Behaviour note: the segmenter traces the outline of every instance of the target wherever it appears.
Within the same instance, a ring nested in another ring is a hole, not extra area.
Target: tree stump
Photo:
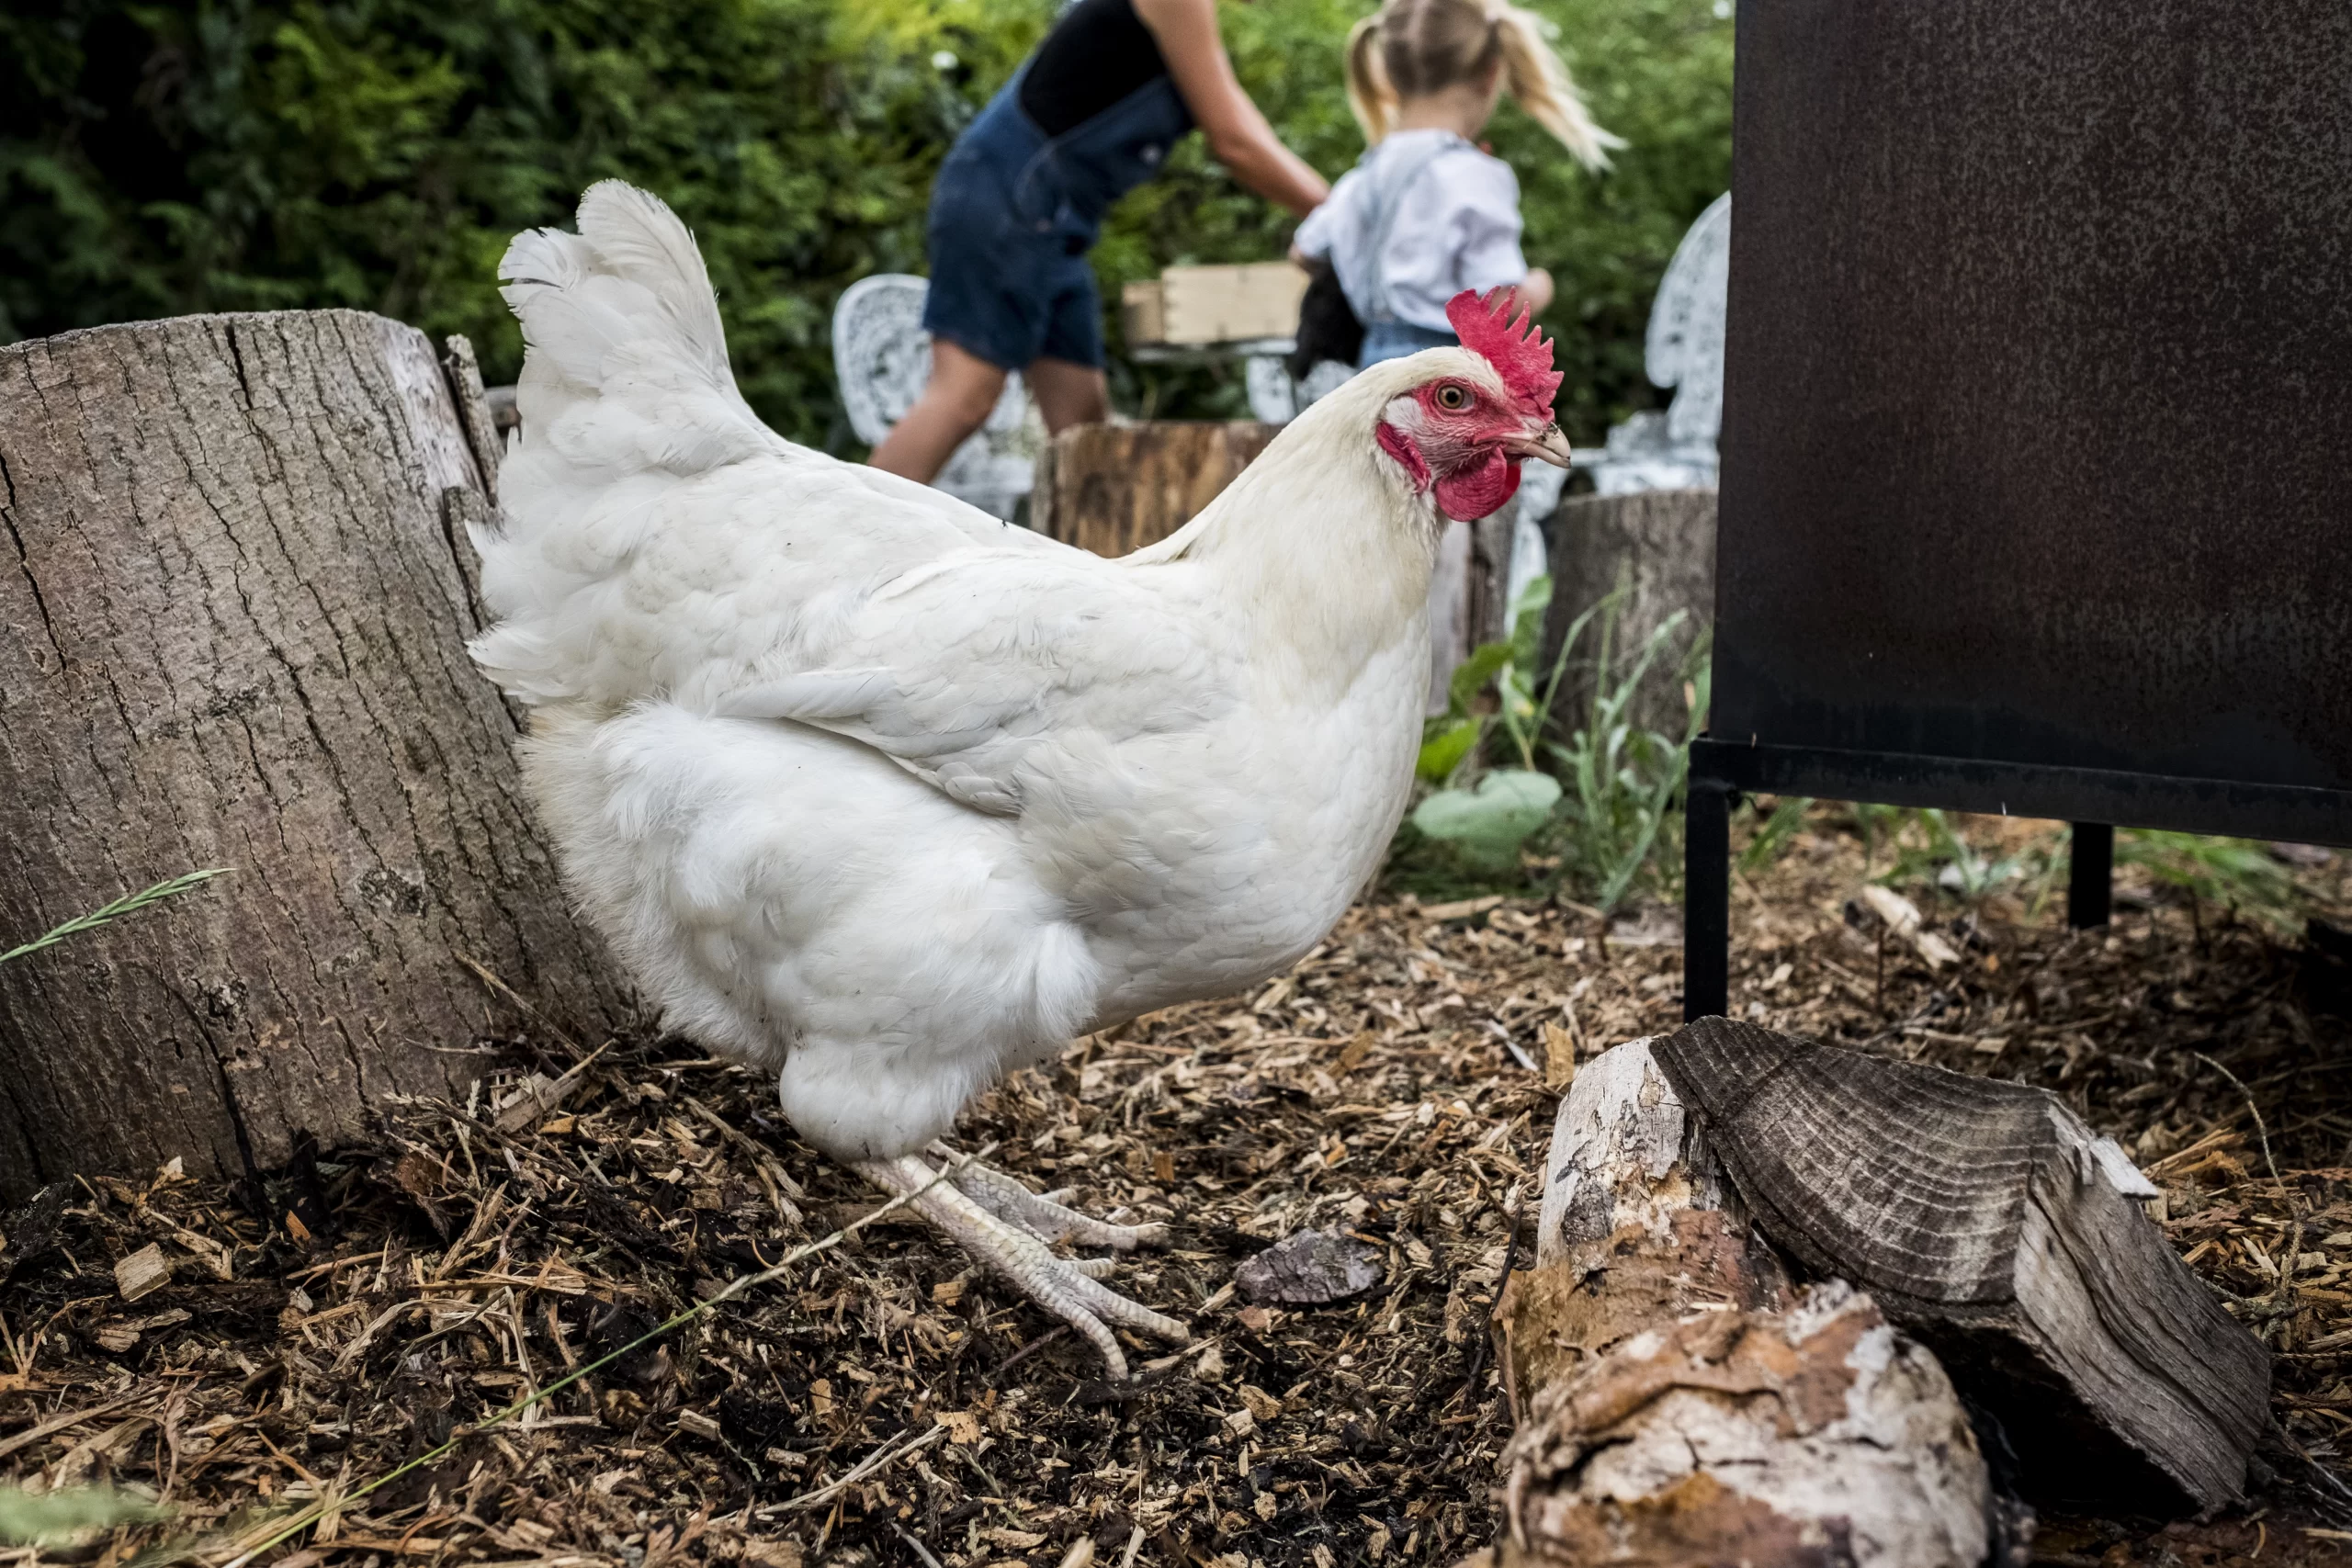
[[[1278,427],[1251,422],[1171,422],[1080,425],[1055,435],[1038,464],[1030,524],[1039,533],[1106,557],[1120,557],[1166,538],[1205,507],[1268,446]]]
[[[1502,1304],[1506,1372],[1520,1428],[1502,1457],[1506,1529],[1487,1568],[1624,1563],[1649,1568],[1703,1568],[1737,1562],[1757,1568],[1979,1568],[1996,1532],[1987,1474],[1964,1411],[1935,1358],[1886,1324],[1871,1299],[1836,1280],[1796,1292],[1758,1241],[1651,1052],[1657,1042],[1634,1041],[1601,1055],[1577,1074],[1555,1122],[1532,1272],[1511,1277]]]
[[[1574,621],[1622,587],[1626,592],[1611,631],[1613,652],[1624,662],[1675,613],[1685,612],[1686,620],[1645,673],[1632,706],[1634,723],[1679,738],[1688,719],[1680,668],[1694,641],[1713,621],[1716,492],[1711,490],[1680,490],[1570,498],[1554,513],[1545,529],[1553,592],[1546,618],[1543,669],[1549,671]],[[1594,690],[1591,668],[1601,629],[1596,615],[1579,638],[1553,710],[1555,722],[1572,730],[1584,722]]]
[[[178,1155],[191,1172],[243,1173],[283,1164],[305,1133],[329,1146],[367,1139],[370,1110],[393,1095],[462,1095],[481,1064],[471,1044],[515,1018],[464,965],[469,958],[582,1031],[626,1016],[616,974],[570,912],[517,782],[514,720],[462,649],[474,626],[465,524],[489,515],[478,386],[458,398],[422,333],[363,312],[201,316],[89,330],[0,349],[0,833],[12,853],[0,890],[1,948],[120,894],[195,867],[233,868],[201,889],[0,969],[0,1189],[18,1194],[66,1171],[142,1173]]]

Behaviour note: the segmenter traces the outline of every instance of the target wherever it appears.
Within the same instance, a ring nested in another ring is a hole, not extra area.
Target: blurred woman
[[[1238,83],[1217,33],[1215,0],[1079,0],[1065,11],[1035,53],[960,137],[937,175],[929,215],[930,284],[922,324],[933,336],[933,368],[924,394],[870,457],[873,465],[927,483],[995,407],[1009,371],[1023,370],[1049,431],[1108,415],[1099,296],[1087,254],[1113,202],[1159,172],[1176,141],[1198,126],[1211,152],[1246,188],[1303,217],[1329,196],[1327,182],[1282,143]]]

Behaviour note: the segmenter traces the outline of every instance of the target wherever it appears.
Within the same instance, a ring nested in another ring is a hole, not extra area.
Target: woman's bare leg
[[[1028,384],[1048,432],[1056,434],[1071,425],[1104,422],[1110,412],[1105,372],[1102,369],[1052,358],[1038,358],[1025,369]]]
[[[933,340],[931,377],[921,398],[872,453],[868,460],[872,466],[926,484],[932,481],[955,450],[985,423],[1002,392],[1007,372],[941,337]]]

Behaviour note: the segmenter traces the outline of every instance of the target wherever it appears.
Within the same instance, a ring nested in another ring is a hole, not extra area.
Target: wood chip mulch
[[[1171,1224],[1174,1246],[1121,1264],[1121,1289],[1195,1325],[1189,1347],[1136,1346],[1137,1384],[1106,1386],[1083,1344],[893,1213],[495,1427],[492,1415],[877,1207],[876,1196],[794,1138],[763,1080],[669,1039],[578,1048],[554,1034],[499,1043],[493,1073],[470,1104],[401,1107],[375,1153],[310,1152],[260,1190],[181,1177],[75,1182],[57,1207],[11,1216],[0,1258],[0,1467],[39,1490],[106,1481],[164,1501],[169,1517],[10,1559],[121,1564],[146,1551],[212,1566],[671,1568],[689,1562],[923,1564],[923,1568],[1303,1568],[1453,1562],[1489,1540],[1494,1458],[1508,1435],[1485,1325],[1522,1215],[1532,1216],[1556,1096],[1544,1069],[1679,1021],[1679,946],[1669,914],[1605,919],[1567,903],[1487,898],[1428,907],[1390,892],[1359,908],[1298,969],[1246,998],[1174,1010],[1083,1041],[1051,1070],[1017,1076],[967,1115],[959,1142],[1038,1186]],[[2352,1542],[2352,961],[2276,923],[2199,905],[2127,869],[2111,928],[2069,933],[2056,904],[2013,886],[1973,904],[1908,886],[1952,957],[1936,965],[1866,912],[1861,840],[1826,807],[1777,860],[1737,885],[1734,997],[1770,1025],[2052,1088],[2132,1153],[2165,1191],[2158,1217],[2188,1262],[2275,1350],[2281,1430],[2248,1510],[2205,1525],[2047,1520],[2041,1561],[2103,1564],[2337,1562]],[[1381,1278],[1360,1296],[1320,1306],[1253,1303],[1232,1287],[1238,1264],[1306,1228],[1336,1230],[1373,1249]],[[2343,865],[2297,867],[2310,913],[2344,918]],[[362,1495],[359,1489],[456,1437],[453,1450]],[[2015,841],[2048,825],[1975,823],[1971,832]]]

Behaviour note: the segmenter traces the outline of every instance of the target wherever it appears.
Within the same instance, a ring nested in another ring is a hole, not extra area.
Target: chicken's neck
[[[1220,603],[1232,607],[1265,666],[1309,687],[1344,687],[1370,659],[1405,639],[1425,639],[1427,599],[1440,523],[1431,508],[1379,469],[1383,458],[1365,442],[1363,452],[1271,449],[1175,536],[1130,558],[1140,564],[1182,561],[1205,573]]]

